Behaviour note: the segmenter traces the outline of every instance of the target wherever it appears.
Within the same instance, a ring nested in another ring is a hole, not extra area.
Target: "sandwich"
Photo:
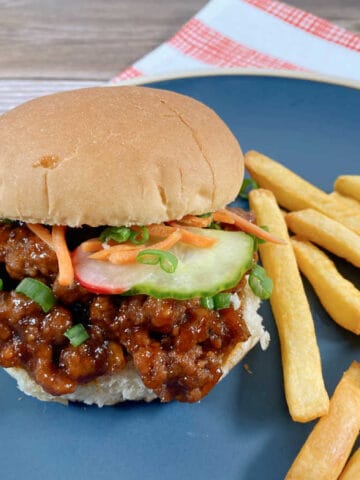
[[[128,400],[195,402],[201,400],[258,341],[265,347],[269,339],[257,310],[261,298],[267,298],[269,281],[256,263],[256,245],[258,241],[277,241],[266,231],[257,227],[252,214],[226,205],[236,198],[242,183],[244,170],[242,151],[236,139],[216,113],[196,100],[173,92],[143,87],[103,87],[64,92],[32,100],[0,116],[0,284],[0,366],[16,379],[20,390],[39,399],[62,402],[78,401],[101,406]]]

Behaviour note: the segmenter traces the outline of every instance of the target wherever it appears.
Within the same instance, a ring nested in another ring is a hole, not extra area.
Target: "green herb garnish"
[[[46,313],[56,304],[56,300],[52,290],[48,286],[42,282],[38,280],[31,278],[25,278],[20,282],[15,291],[18,293],[21,293],[35,302],[40,305],[44,312]]]
[[[231,294],[226,292],[222,292],[217,294],[213,297],[214,303],[214,307],[216,310],[220,310],[225,308],[229,308],[231,304]]]
[[[214,309],[214,302],[213,297],[202,297],[200,301],[202,307],[205,308],[210,309]]]
[[[221,225],[215,222],[213,222],[206,228],[218,230],[222,230],[221,226],[219,226]]]
[[[119,243],[122,243],[127,241],[130,237],[132,232],[131,232],[130,228],[122,226],[120,227],[108,227],[101,233],[99,237],[102,242],[106,242],[110,240],[113,240]]]
[[[153,265],[160,264],[160,267],[167,273],[174,273],[176,269],[178,264],[178,260],[176,256],[170,252],[154,249],[146,249],[139,252],[136,258],[138,262],[144,264]]]
[[[90,338],[90,337],[85,328],[81,323],[79,323],[68,329],[64,334],[64,336],[68,338],[72,346],[77,347],[79,346],[86,341],[86,340]]]
[[[148,228],[142,226],[139,231],[131,231],[130,237],[130,241],[134,244],[136,245],[140,245],[144,244],[148,241],[150,236]]]
[[[248,193],[250,190],[259,188],[259,186],[257,182],[253,179],[249,178],[247,178],[243,180],[243,183],[239,192],[238,196],[239,196],[242,198],[247,200],[248,198]]]
[[[226,308],[229,308],[231,304],[231,293],[225,292],[221,292],[212,297],[202,297],[201,300],[201,306],[205,308],[219,310]]]
[[[272,279],[268,277],[266,272],[264,268],[259,265],[255,265],[252,269],[248,280],[250,287],[256,296],[263,300],[269,299],[271,295],[273,287],[273,283]]]

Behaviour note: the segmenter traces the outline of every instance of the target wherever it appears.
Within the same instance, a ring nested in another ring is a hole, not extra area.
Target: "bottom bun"
[[[95,404],[101,407],[105,405],[111,405],[128,400],[143,401],[149,402],[157,398],[156,394],[144,385],[133,364],[129,362],[119,374],[105,375],[86,384],[78,386],[74,393],[60,396],[53,396],[44,391],[42,387],[35,382],[23,368],[8,368],[4,370],[17,380],[18,388],[26,394],[44,401],[53,401],[66,404],[70,401],[82,402],[89,405]],[[223,374],[221,378],[225,377],[230,370],[260,341],[261,348],[266,349],[269,343],[270,337],[262,324],[262,318],[257,312],[260,301],[253,293],[247,284],[245,290],[243,310],[243,316],[251,335],[248,340],[237,345],[227,357],[222,368]]]

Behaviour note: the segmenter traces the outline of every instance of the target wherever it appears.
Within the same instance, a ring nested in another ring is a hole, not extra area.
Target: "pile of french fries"
[[[271,233],[283,239],[286,245],[266,243],[259,245],[261,260],[269,276],[273,279],[274,289],[270,300],[280,339],[285,394],[290,414],[294,421],[306,422],[321,417],[302,448],[286,476],[286,480],[349,480],[360,479],[360,448],[345,466],[360,431],[360,364],[354,361],[342,378],[330,400],[325,388],[313,319],[304,290],[299,270],[305,275],[313,287],[320,301],[332,319],[344,328],[356,334],[360,335],[360,291],[339,273],[333,261],[325,254],[324,249],[344,259],[356,267],[360,268],[360,176],[348,175],[338,177],[334,184],[335,192],[328,194],[314,186],[279,163],[255,151],[245,154],[245,165],[251,176],[261,188],[252,190],[249,195],[250,208],[256,212],[258,225],[267,225]],[[289,237],[288,229],[296,235]]]

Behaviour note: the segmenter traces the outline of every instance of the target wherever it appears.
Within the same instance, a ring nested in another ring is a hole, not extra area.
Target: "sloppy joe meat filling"
[[[230,308],[217,311],[201,307],[199,299],[184,300],[158,299],[146,295],[125,296],[92,294],[75,282],[71,287],[61,287],[56,280],[58,269],[55,253],[21,223],[0,224],[0,276],[4,281],[4,291],[0,292],[0,367],[23,367],[37,383],[48,393],[58,395],[74,392],[77,386],[103,375],[120,372],[129,360],[133,362],[145,385],[152,390],[165,402],[173,399],[190,402],[198,401],[213,387],[222,375],[221,365],[234,346],[248,338],[249,333],[242,316],[242,307],[237,310]],[[25,277],[31,277],[42,281],[52,288],[58,303],[46,315],[36,303],[14,290],[18,282]],[[76,323],[83,323],[90,338],[78,347],[73,347],[63,334]],[[69,245],[76,245],[79,229],[69,229]],[[241,299],[243,295],[244,280],[234,289]],[[81,235],[94,236],[94,229],[81,229]]]

